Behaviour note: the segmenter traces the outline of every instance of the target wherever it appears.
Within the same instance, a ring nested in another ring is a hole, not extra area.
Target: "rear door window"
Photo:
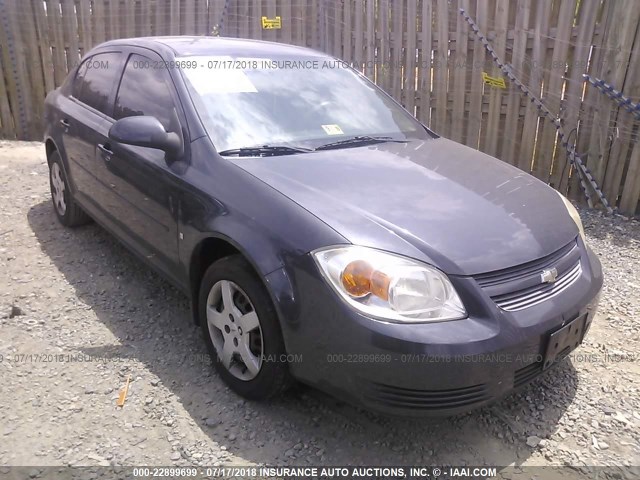
[[[83,64],[79,67],[73,87],[73,95],[82,102],[109,116],[112,114],[112,105],[110,101],[112,90],[117,82],[118,76],[120,72],[121,54],[114,52],[95,54],[83,62]]]

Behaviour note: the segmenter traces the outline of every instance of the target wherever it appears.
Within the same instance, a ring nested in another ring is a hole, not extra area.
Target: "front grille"
[[[404,388],[376,383],[371,383],[366,395],[369,399],[392,407],[408,409],[441,410],[468,406],[488,400],[490,396],[485,384],[480,384],[468,387],[445,390],[421,390]]]
[[[572,285],[581,276],[582,270],[580,260],[580,253],[577,243],[574,241],[548,256],[526,264],[494,272],[478,275],[474,277],[477,282],[502,310],[511,312],[525,309],[541,303],[561,293]],[[542,281],[541,275],[543,271],[548,269],[555,269],[558,275],[553,283],[546,283]]]
[[[535,287],[530,288],[495,297],[493,298],[497,305],[504,310],[512,312],[531,307],[549,299],[561,293],[573,284],[580,276],[582,272],[580,261],[569,271],[557,278],[556,282],[552,284],[542,283]]]

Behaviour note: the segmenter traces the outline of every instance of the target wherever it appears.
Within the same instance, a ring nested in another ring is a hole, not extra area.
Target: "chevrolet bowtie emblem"
[[[557,280],[558,273],[556,268],[551,268],[553,269],[547,269],[543,270],[540,276],[541,280],[541,282],[546,283],[553,283]]]

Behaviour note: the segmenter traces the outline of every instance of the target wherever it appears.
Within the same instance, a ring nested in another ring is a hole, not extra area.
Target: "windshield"
[[[221,151],[265,145],[284,145],[313,148],[358,136],[376,136],[400,140],[431,137],[424,127],[383,93],[342,62],[326,57],[316,57],[287,59],[196,56],[179,58],[182,65],[194,67],[182,69],[192,94],[196,108],[217,150]]]

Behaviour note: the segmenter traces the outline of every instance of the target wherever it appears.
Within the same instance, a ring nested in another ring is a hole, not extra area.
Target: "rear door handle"
[[[103,159],[108,162],[113,154],[112,149],[111,151],[108,144],[98,144],[98,149],[101,151]]]
[[[60,124],[66,128],[69,128],[70,126],[70,124],[67,119],[61,119],[60,122]]]

